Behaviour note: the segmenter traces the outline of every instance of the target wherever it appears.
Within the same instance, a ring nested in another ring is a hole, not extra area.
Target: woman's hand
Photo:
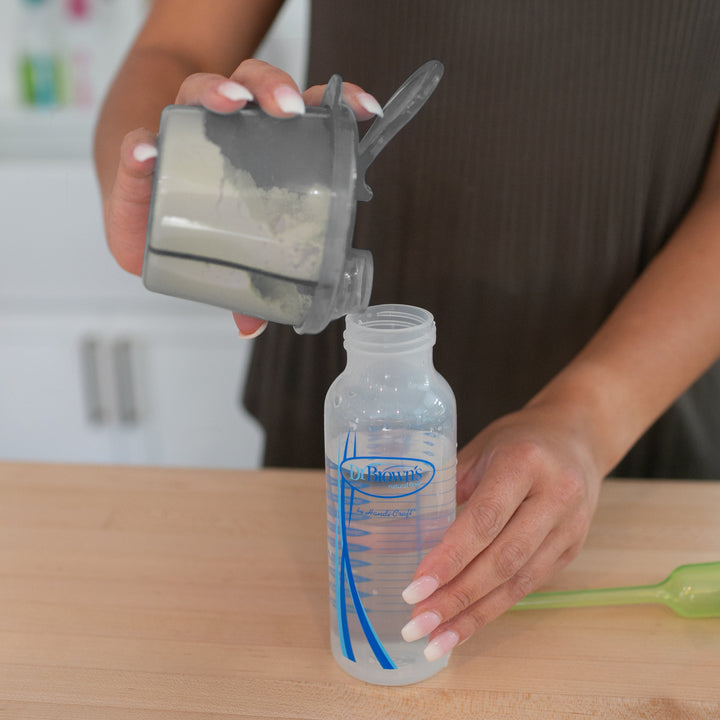
[[[421,562],[409,587],[402,593],[407,602],[416,605],[402,635],[409,641],[431,634],[425,653],[429,661],[439,658],[542,584],[549,576],[567,564],[576,555],[585,540],[596,505],[603,474],[597,468],[578,429],[562,411],[548,404],[532,403],[524,409],[492,423],[459,453],[457,499],[464,507],[440,543]]]
[[[104,205],[106,234],[109,247],[118,264],[129,272],[140,276],[142,271],[152,178],[155,163],[157,135],[145,129],[136,129],[126,135],[120,149],[120,158],[114,182]],[[314,86],[301,94],[291,76],[279,69],[259,60],[248,60],[241,63],[229,78],[217,74],[199,73],[189,76],[180,87],[174,104],[200,105],[216,113],[231,113],[245,106],[248,101],[255,100],[264,111],[275,117],[288,117],[304,113],[306,104],[319,106],[325,86]],[[353,110],[359,120],[365,120],[383,112],[376,100],[356,85],[344,83],[343,98]],[[265,323],[255,318],[233,314],[241,336],[253,336],[263,328]]]

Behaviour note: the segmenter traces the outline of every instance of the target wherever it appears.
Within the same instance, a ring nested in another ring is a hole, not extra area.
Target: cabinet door
[[[0,265],[0,459],[79,462],[184,465],[215,467],[255,467],[260,461],[263,433],[241,408],[240,395],[251,345],[238,339],[230,313],[146,291],[138,278],[119,270],[104,244],[99,200],[90,163],[17,162],[0,164],[0,233],[7,241],[8,261]]]
[[[78,317],[0,316],[0,331],[4,340],[0,347],[0,459],[19,460],[237,468],[258,467],[262,455],[263,431],[243,409],[240,400],[251,344],[237,339],[229,313],[222,313],[222,321],[213,323],[213,315],[168,316]]]
[[[0,331],[4,340],[0,345],[0,459],[66,462],[120,462],[107,402],[105,377],[107,368],[102,347],[92,335],[86,333],[86,323],[75,319],[61,318],[0,317]]]
[[[91,161],[62,162],[3,162],[0,157],[0,235],[3,241],[3,261],[0,265],[0,311],[26,313],[33,310],[43,313],[74,312],[80,314],[103,313],[130,306],[153,312],[156,308],[172,310],[172,299],[146,291],[139,278],[122,271],[112,257],[106,245],[102,217],[102,205]]]
[[[257,467],[262,459],[263,431],[242,407],[241,398],[251,344],[238,338],[229,313],[222,312],[203,319],[180,319],[165,317],[150,322],[147,318],[126,318],[113,331],[113,350],[118,383],[119,417],[127,432],[141,427],[145,463],[161,465],[237,468]]]

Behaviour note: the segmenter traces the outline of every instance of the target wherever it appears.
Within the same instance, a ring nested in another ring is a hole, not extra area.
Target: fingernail
[[[437,612],[431,611],[427,611],[410,620],[401,630],[402,637],[407,642],[412,642],[426,636],[436,628],[441,623],[441,617]]]
[[[424,651],[427,662],[432,662],[442,657],[452,650],[457,644],[459,640],[459,635],[454,631],[447,631],[442,633],[428,643]]]
[[[149,159],[157,157],[158,153],[157,149],[154,145],[147,143],[141,143],[136,145],[132,153],[134,158],[139,162],[143,162]]]
[[[366,111],[379,117],[384,117],[383,109],[375,97],[368,93],[361,93],[356,96],[356,98],[359,103]]]
[[[249,101],[253,101],[253,94],[244,86],[233,81],[227,80],[217,87],[217,93],[228,99],[235,102],[243,100]]]
[[[274,97],[281,111],[288,114],[301,115],[305,113],[305,105],[301,96],[298,92],[289,86],[285,85],[280,85],[274,92]]]
[[[253,331],[248,334],[239,331],[238,334],[241,339],[247,340],[255,338],[262,334],[268,325],[267,320],[258,327]]]
[[[439,584],[438,580],[431,576],[422,576],[408,585],[402,593],[403,600],[409,604],[415,604],[427,598],[438,588]]]

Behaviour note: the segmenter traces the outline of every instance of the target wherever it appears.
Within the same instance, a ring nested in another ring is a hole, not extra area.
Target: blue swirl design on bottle
[[[347,433],[344,444],[339,442],[337,482],[338,501],[336,517],[335,550],[335,559],[340,558],[340,562],[335,561],[335,589],[337,622],[341,647],[344,657],[354,662],[355,658],[349,631],[345,588],[347,584],[356,614],[369,645],[380,665],[384,669],[398,669],[396,665],[378,637],[364,607],[356,586],[356,581],[350,561],[347,538],[350,533],[350,525],[356,489],[346,481],[340,469],[343,462],[357,456],[356,438],[353,433],[352,455],[348,455],[351,433]],[[348,512],[345,511],[345,496],[346,486],[349,487],[349,505]]]

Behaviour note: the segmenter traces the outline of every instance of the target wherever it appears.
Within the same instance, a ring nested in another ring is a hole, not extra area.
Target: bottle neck
[[[365,367],[372,366],[376,369],[380,368],[389,373],[394,373],[396,369],[401,372],[410,368],[414,368],[420,371],[428,372],[434,368],[432,350],[432,346],[399,353],[376,353],[350,347],[346,345],[347,353],[346,369],[350,371],[360,370]]]
[[[344,342],[348,357],[348,368],[361,364],[385,362],[390,366],[397,361],[414,365],[432,367],[432,350],[435,340],[435,326],[432,314],[420,308],[406,305],[379,305],[368,308],[364,313],[347,315]]]

